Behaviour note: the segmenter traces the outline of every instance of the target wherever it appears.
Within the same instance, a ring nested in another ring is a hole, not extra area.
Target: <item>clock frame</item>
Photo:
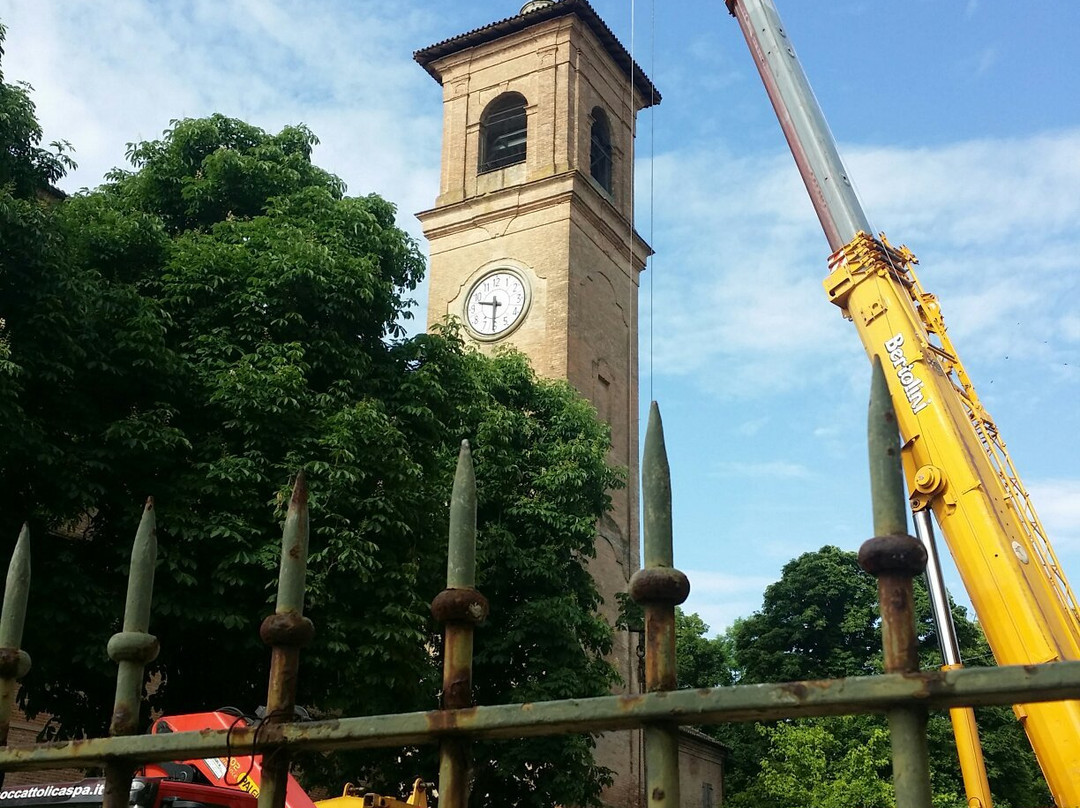
[[[532,296],[530,284],[525,275],[516,269],[508,266],[501,266],[485,272],[472,283],[465,297],[462,314],[467,330],[474,339],[481,341],[494,341],[504,338],[518,328],[527,316]]]

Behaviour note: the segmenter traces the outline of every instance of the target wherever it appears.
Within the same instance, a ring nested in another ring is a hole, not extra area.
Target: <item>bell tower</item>
[[[598,526],[597,555],[589,567],[605,600],[603,612],[612,624],[618,609],[615,594],[626,591],[629,577],[639,567],[638,466],[638,284],[651,249],[632,227],[633,164],[636,112],[661,100],[655,87],[586,0],[532,0],[518,14],[417,51],[414,58],[443,88],[443,131],[440,191],[433,208],[418,214],[430,246],[428,325],[453,315],[463,322],[468,337],[484,351],[509,343],[529,356],[539,375],[568,380],[612,427],[611,462],[628,469],[628,488],[613,493],[613,510]],[[604,796],[608,803],[627,806],[640,804],[641,755],[636,732],[604,735],[598,746],[598,760],[617,772],[615,786]],[[622,632],[612,657],[629,689],[637,691],[637,646]]]

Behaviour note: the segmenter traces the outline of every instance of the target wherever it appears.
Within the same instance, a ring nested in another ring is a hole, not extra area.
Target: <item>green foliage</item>
[[[65,142],[53,142],[50,149],[40,148],[43,132],[36,118],[34,105],[30,97],[31,87],[23,82],[9,84],[5,82],[2,68],[3,46],[6,36],[6,28],[0,22],[0,191],[16,198],[32,199],[39,193],[48,191],[50,185],[65,175],[66,171],[75,165],[69,155],[70,146]]]
[[[110,176],[136,206],[159,215],[172,232],[209,228],[226,220],[254,218],[263,214],[268,200],[315,188],[325,190],[336,199],[343,198],[344,183],[310,162],[312,148],[319,140],[304,126],[288,126],[277,135],[269,135],[254,126],[216,114],[209,118],[174,121],[162,140],[127,145],[127,155],[137,172],[114,170]]]
[[[747,789],[730,797],[727,803],[732,808],[754,808],[766,805],[781,805],[787,808],[892,808],[896,800],[889,780],[890,750],[888,732],[869,716],[852,716],[828,720],[814,719],[796,723],[780,723],[770,727],[759,726],[758,731],[768,743],[768,752],[758,775]]]
[[[881,652],[880,635],[876,625],[877,586],[874,579],[861,571],[854,555],[832,547],[826,547],[817,553],[805,554],[784,566],[781,579],[766,589],[762,609],[738,623],[733,630],[733,639],[740,667],[740,680],[748,683],[833,678],[876,673]]]
[[[159,555],[151,631],[162,641],[147,710],[190,712],[230,705],[251,709],[264,701],[268,653],[258,639],[258,623],[272,608],[285,496],[296,470],[307,472],[313,516],[307,609],[317,636],[303,656],[298,701],[327,716],[435,708],[441,651],[427,604],[444,587],[449,493],[460,440],[472,440],[479,487],[479,581],[493,614],[476,639],[476,698],[483,704],[606,694],[615,674],[601,656],[611,647],[611,629],[593,613],[600,597],[583,564],[592,553],[596,526],[621,478],[605,464],[610,438],[590,407],[565,384],[538,380],[523,356],[509,352],[491,359],[465,349],[453,326],[405,340],[400,323],[424,268],[416,244],[394,224],[394,207],[377,196],[345,198],[342,182],[309,162],[314,136],[301,126],[272,135],[236,120],[215,117],[174,122],[160,140],[128,147],[134,171],[113,171],[106,186],[50,207],[6,192],[0,199],[0,427],[0,542],[10,550],[21,520],[31,521],[35,575],[26,640],[35,664],[19,695],[25,710],[53,714],[52,732],[63,737],[102,733],[111,708],[115,668],[103,652],[121,614],[128,556],[144,497],[156,497]],[[588,737],[477,748],[475,792],[495,801],[526,805],[593,804],[607,774],[593,765]],[[338,786],[343,777],[387,787],[435,772],[432,758],[410,753],[305,759],[305,773]],[[4,155],[37,180],[56,178],[8,129],[0,129]],[[33,116],[25,93],[5,86],[0,99]]]
[[[734,682],[730,646],[723,637],[705,638],[709,628],[698,614],[686,615],[681,608],[676,608],[676,654],[677,680],[679,688],[707,688],[730,685]]]
[[[701,621],[683,621],[687,639],[680,633],[680,681],[701,665],[703,647],[727,648],[731,677],[740,683],[803,680],[881,673],[881,642],[875,581],[858,567],[855,554],[827,546],[785,564],[781,579],[767,588],[761,610],[735,623],[724,637],[706,642]],[[891,805],[891,792],[880,786],[888,776],[887,759],[874,752],[887,728],[882,716],[860,716],[853,719],[822,719],[766,725],[736,724],[702,728],[727,745],[726,789],[736,807],[765,805]],[[1009,708],[981,708],[976,711],[992,791],[998,807],[1049,804],[1050,799],[1023,731]],[[936,808],[957,808],[965,803],[951,724],[946,713],[932,713],[928,725],[932,785]],[[924,580],[915,579],[915,602],[922,667],[933,668],[942,664]],[[961,607],[951,604],[962,655],[969,665],[993,664],[983,633]]]

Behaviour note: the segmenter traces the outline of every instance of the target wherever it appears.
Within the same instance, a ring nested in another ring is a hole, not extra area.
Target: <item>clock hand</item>
[[[481,306],[490,306],[492,310],[491,313],[491,327],[494,331],[495,325],[495,321],[498,307],[501,305],[498,299],[493,297],[491,300],[485,301],[478,301]]]

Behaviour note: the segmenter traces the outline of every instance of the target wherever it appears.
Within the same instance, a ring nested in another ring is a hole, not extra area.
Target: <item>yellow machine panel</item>
[[[923,290],[913,270],[914,257],[907,251],[861,233],[833,255],[824,285],[829,297],[855,325],[869,358],[879,357],[885,368],[903,442],[903,458],[913,509],[932,508],[998,664],[1027,664],[1080,659],[1080,633],[1076,602],[990,417],[982,407],[947,336],[936,298]],[[1059,806],[1080,806],[1080,701],[1015,706]]]

